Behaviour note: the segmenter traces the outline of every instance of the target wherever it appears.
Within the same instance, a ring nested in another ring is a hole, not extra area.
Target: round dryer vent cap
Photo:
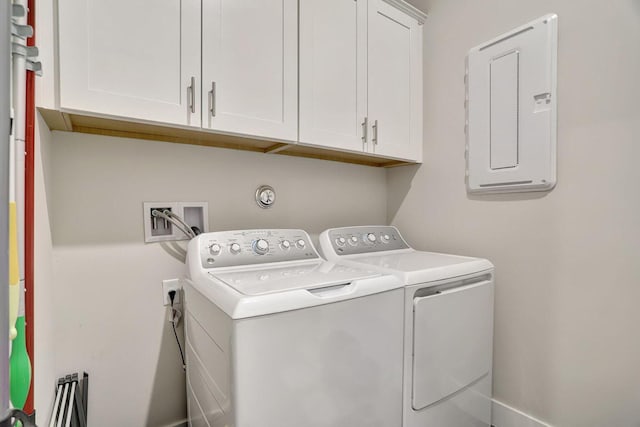
[[[271,207],[275,202],[276,194],[275,196],[275,191],[271,186],[267,185],[261,185],[256,191],[255,197],[257,205],[261,208],[266,209]]]

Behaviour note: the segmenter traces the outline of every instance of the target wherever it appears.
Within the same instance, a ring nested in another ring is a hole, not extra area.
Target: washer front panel
[[[403,289],[396,290],[326,305],[236,321],[232,342],[235,367],[232,373],[234,406],[238,413],[236,426],[283,427],[401,427],[402,405],[403,339]]]

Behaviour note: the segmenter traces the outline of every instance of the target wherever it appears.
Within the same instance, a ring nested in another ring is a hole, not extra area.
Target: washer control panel
[[[202,268],[208,269],[212,268],[258,264],[287,261],[314,259],[320,258],[311,241],[309,236],[304,230],[290,229],[269,229],[265,230],[247,230],[214,232],[202,234],[197,237]]]
[[[367,253],[410,248],[395,227],[387,226],[365,226],[361,227],[347,227],[331,229],[327,230],[326,235],[334,252],[339,255],[346,255]],[[326,244],[323,240],[323,250]]]

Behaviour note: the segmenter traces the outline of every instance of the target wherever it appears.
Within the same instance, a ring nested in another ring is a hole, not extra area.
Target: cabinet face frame
[[[299,142],[357,152],[367,151],[368,139],[366,122],[367,114],[367,1],[346,2],[342,0],[300,0],[299,6],[300,64],[300,76],[299,95],[300,99]],[[333,78],[329,82],[327,76]]]
[[[59,3],[58,10],[60,101],[60,109],[67,112],[85,112],[104,117],[118,117],[192,127],[200,127],[200,83],[201,30],[200,26],[201,6],[199,0],[182,0],[177,4],[169,2],[156,4],[153,12],[171,24],[149,28],[150,23],[148,2],[141,0],[120,1],[122,7],[117,6],[112,0],[64,0]],[[177,41],[170,49],[165,45],[152,45],[156,40],[168,42],[168,30],[177,28]],[[171,67],[164,77],[158,71],[166,67]],[[113,19],[104,14],[111,13]]]
[[[297,140],[298,130],[298,0],[263,0],[259,3],[248,0],[210,0],[203,2],[202,19],[202,116],[203,128],[228,133],[252,135],[256,137],[292,142]]]
[[[374,154],[422,162],[422,101],[423,97],[422,72],[422,26],[417,20],[382,0],[373,0],[369,2],[368,21],[368,107],[371,136],[375,141],[370,147],[370,152]],[[399,52],[405,48],[408,58],[407,70],[404,76],[393,75],[399,71],[387,59],[386,55],[394,50],[392,44],[395,36]],[[404,110],[388,105],[388,94],[398,95],[397,85],[408,84],[404,99],[395,103],[403,105]],[[395,131],[388,132],[388,126],[393,114],[400,116],[408,115],[408,123]],[[399,34],[405,39],[400,40]],[[395,33],[391,34],[392,29]]]

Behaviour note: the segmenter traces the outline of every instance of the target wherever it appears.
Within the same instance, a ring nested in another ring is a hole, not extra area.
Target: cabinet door
[[[183,125],[200,127],[199,95],[200,75],[200,0],[158,0],[151,3],[145,0],[59,0],[60,107],[65,110]]]
[[[203,0],[203,50],[202,54],[203,84],[203,127],[218,131],[249,135],[266,138],[293,141],[297,140],[297,39],[297,0]]]
[[[422,153],[422,28],[416,20],[381,0],[374,0],[369,3],[368,79],[369,119],[372,126],[372,151],[380,155],[416,161],[421,161]]]
[[[367,1],[323,0],[300,0],[299,24],[300,42],[300,117],[299,142],[362,152],[366,145],[362,124],[367,114],[366,107],[366,75]]]

